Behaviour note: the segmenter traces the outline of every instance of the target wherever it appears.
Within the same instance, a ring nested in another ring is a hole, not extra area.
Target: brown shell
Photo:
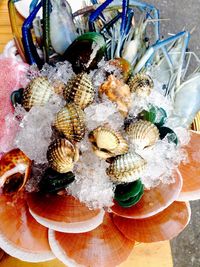
[[[159,138],[159,131],[157,127],[152,123],[148,121],[140,120],[138,122],[132,123],[126,128],[126,132],[129,137],[130,141],[137,147],[141,149],[142,149],[149,146],[154,145]]]
[[[115,131],[108,127],[104,126],[101,126],[89,133],[89,139],[93,146],[94,153],[98,156],[104,159],[105,159],[126,153],[127,153],[128,149],[128,144],[127,142],[120,133]]]
[[[85,134],[85,122],[84,113],[82,109],[78,106],[73,103],[69,103],[57,113],[54,125],[58,131],[64,134],[66,138],[70,140],[70,141],[74,141],[78,142],[82,140]]]
[[[107,169],[106,172],[113,182],[118,183],[127,183],[132,182],[140,178],[140,176],[146,165],[146,161],[139,155],[134,152],[129,152],[129,153],[122,155],[118,156],[112,161],[110,165]]]
[[[56,139],[49,147],[47,153],[47,158],[50,165],[52,169],[53,169],[60,173],[66,173],[72,170],[75,162],[78,160],[78,151],[76,147],[69,141],[67,139],[61,138],[60,139]]]
[[[132,94],[134,92],[140,96],[149,96],[154,86],[153,80],[152,79],[149,75],[142,73],[138,73],[130,79],[128,84],[130,88]]]
[[[122,115],[127,116],[129,110],[131,105],[131,94],[129,86],[122,81],[117,79],[114,75],[109,75],[109,76],[106,82],[101,85],[99,89],[99,93],[100,97],[103,93],[105,93],[109,100],[117,104],[118,108],[118,109]]]
[[[46,104],[47,104],[54,94],[54,88],[48,80],[47,78],[43,77],[37,77],[31,81],[25,90],[24,89],[22,100],[22,106],[28,111],[34,106],[43,106]]]
[[[87,73],[82,72],[82,73],[79,74],[75,76],[71,79],[68,82],[63,92],[63,95],[66,101],[69,102],[73,102],[77,105],[84,109],[90,104],[94,101],[94,97],[95,93],[93,85],[91,80]]]

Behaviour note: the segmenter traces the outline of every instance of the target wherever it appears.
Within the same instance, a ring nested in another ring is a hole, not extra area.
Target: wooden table
[[[139,267],[171,267],[173,266],[172,262],[171,251],[169,242],[158,242],[160,243],[148,244],[141,244],[136,246],[129,258],[126,262],[119,266],[122,267],[130,267],[134,266]],[[1,53],[5,45],[8,41],[12,39],[12,35],[10,25],[7,7],[7,0],[0,0],[0,51]],[[64,265],[56,260],[49,262],[45,263],[33,264],[20,261],[8,256],[6,256],[0,263],[0,267],[59,267],[63,267]]]

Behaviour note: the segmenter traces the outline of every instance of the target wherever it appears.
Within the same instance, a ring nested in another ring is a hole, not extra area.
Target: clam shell
[[[53,169],[60,173],[66,173],[72,170],[74,165],[74,162],[78,160],[78,152],[76,148],[71,142],[66,139],[56,139],[49,147],[47,153],[47,158],[52,169]]]
[[[85,134],[85,124],[84,113],[81,108],[73,103],[69,103],[57,113],[54,125],[58,131],[64,134],[66,138],[70,140],[71,141],[76,141],[78,142],[82,140]]]
[[[107,169],[106,172],[113,182],[118,183],[127,183],[132,182],[138,179],[145,168],[146,164],[146,162],[142,157],[137,154],[133,152],[129,152],[129,153],[122,155],[116,157]]]
[[[149,75],[142,73],[138,73],[130,79],[128,84],[132,93],[134,92],[139,95],[142,96],[146,96],[150,95],[151,92],[154,86],[153,80],[152,79]]]
[[[22,100],[22,106],[28,111],[34,106],[43,106],[46,104],[46,102],[47,104],[54,94],[54,88],[48,80],[47,78],[43,77],[37,77],[31,81],[26,89],[25,91],[24,89]]]
[[[141,120],[140,120],[135,123],[130,124],[126,129],[126,132],[129,137],[131,142],[137,147],[141,149],[142,149],[149,146],[154,145],[159,138],[159,133],[158,129],[155,125],[150,122]]]
[[[101,126],[93,130],[89,135],[89,139],[93,145],[93,148],[96,155],[100,157],[105,159],[119,155],[127,153],[128,149],[128,144],[127,142],[120,133],[113,130],[108,127],[102,126]]]
[[[79,74],[75,76],[71,79],[68,82],[63,92],[64,97],[67,102],[73,102],[77,105],[81,107],[83,109],[93,102],[94,98],[94,94],[95,94],[93,85],[91,80],[87,73],[82,72],[82,73]]]

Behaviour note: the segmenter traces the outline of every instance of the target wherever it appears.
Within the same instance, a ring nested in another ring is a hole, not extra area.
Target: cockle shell
[[[95,93],[93,85],[91,80],[87,73],[86,73],[83,72],[79,74],[75,76],[71,79],[68,82],[65,88],[63,93],[64,97],[67,102],[73,102],[77,105],[84,109],[90,104],[93,102]]]
[[[140,156],[134,152],[129,152],[129,153],[122,155],[118,156],[112,161],[110,165],[107,169],[106,172],[113,182],[118,183],[127,183],[132,182],[140,178],[140,176],[146,165],[146,161]]]
[[[119,132],[115,131],[108,127],[104,126],[101,126],[89,133],[89,139],[93,146],[94,153],[98,156],[104,159],[105,159],[119,155],[123,154],[128,152],[128,144],[127,142]]]
[[[82,140],[85,134],[85,126],[84,111],[78,106],[73,103],[69,103],[57,113],[54,125],[58,131],[64,134],[66,138],[72,141],[76,141],[78,142]]]
[[[149,146],[154,145],[159,138],[159,132],[157,127],[152,123],[148,121],[139,120],[138,122],[132,123],[126,128],[126,132],[128,135],[131,142],[138,148],[142,149]]]
[[[48,80],[47,78],[43,77],[37,77],[31,81],[26,89],[24,90],[23,95],[22,102],[22,106],[28,111],[34,106],[43,106],[46,104],[46,102],[47,104],[54,94],[54,88]]]
[[[134,91],[137,95],[142,96],[149,96],[154,86],[153,80],[152,79],[149,75],[142,73],[138,73],[130,79],[128,84],[130,88],[132,94]]]
[[[122,81],[117,79],[114,75],[109,75],[109,76],[106,82],[101,85],[99,89],[99,93],[100,97],[103,93],[105,93],[109,100],[117,104],[118,108],[118,109],[122,115],[126,116],[127,115],[131,105],[131,94],[129,86]]]
[[[49,147],[47,153],[47,158],[52,169],[53,169],[60,173],[66,173],[72,170],[75,162],[78,160],[78,151],[76,147],[69,141],[67,139],[61,138],[60,139],[56,139]]]
[[[3,193],[8,194],[17,192],[21,190],[25,185],[30,175],[31,167],[31,161],[21,150],[17,149],[14,149],[3,155],[0,161],[0,186],[3,192]]]

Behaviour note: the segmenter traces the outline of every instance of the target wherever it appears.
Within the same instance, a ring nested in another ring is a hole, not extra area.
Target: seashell
[[[71,79],[68,82],[63,92],[63,95],[66,101],[69,102],[73,102],[77,105],[84,109],[90,104],[93,102],[95,93],[91,80],[87,73],[82,72]]]
[[[118,109],[122,115],[127,116],[129,110],[131,105],[131,94],[129,86],[122,81],[117,79],[114,75],[109,75],[109,76],[106,82],[101,85],[99,89],[99,93],[100,97],[103,93],[105,93],[109,100],[116,103],[118,107]]]
[[[116,215],[113,216],[113,220],[118,229],[122,232],[124,236],[130,240],[135,241],[146,243],[158,242],[160,241],[169,240],[177,236],[188,224],[190,220],[191,215],[191,211],[189,203],[182,202],[178,202],[174,201],[169,207],[165,209],[161,212],[156,215],[143,219],[131,219],[120,217]]]
[[[117,214],[119,216],[136,219],[142,219],[150,217],[155,215],[161,212],[171,205],[179,197],[183,182],[182,183],[182,178],[179,171],[175,171],[173,175],[174,179],[175,179],[174,183],[166,184],[161,183],[156,187],[149,190],[145,190],[143,195],[139,203],[136,204],[136,206],[124,209],[125,208],[118,206],[120,205],[116,202],[111,208],[113,213]]]
[[[131,74],[132,70],[131,64],[125,59],[123,58],[116,58],[111,60],[107,63],[111,66],[114,66],[119,70],[122,75],[124,82],[128,82],[127,81],[129,78]]]
[[[129,137],[131,142],[138,148],[142,149],[149,146],[154,145],[159,138],[159,131],[157,127],[153,124],[152,123],[147,121],[139,120],[138,122],[132,123],[126,128],[126,132]]]
[[[113,182],[118,183],[127,183],[132,182],[138,179],[139,179],[140,176],[146,165],[146,161],[140,156],[134,152],[129,152],[129,153],[122,155],[118,156],[115,158],[107,169],[106,172]]]
[[[88,32],[78,37],[68,48],[65,52],[63,56],[63,59],[69,61],[72,65],[73,69],[75,73],[80,73],[83,71],[85,71],[97,69],[97,65],[103,57],[105,53],[106,49],[106,44],[104,38],[101,34],[94,32]]]
[[[67,139],[61,138],[60,139],[56,139],[49,147],[47,153],[47,158],[49,162],[50,167],[56,171],[60,173],[66,173],[72,170],[75,162],[78,160],[78,151],[76,147],[69,141]]]
[[[89,139],[93,146],[94,153],[98,156],[104,159],[127,153],[128,151],[128,144],[127,142],[120,133],[113,130],[108,127],[104,126],[101,126],[89,133]]]
[[[2,190],[4,194],[10,194],[15,193],[23,189],[30,175],[31,167],[31,161],[21,150],[17,149],[14,149],[3,155],[0,161],[0,187]]]
[[[129,80],[128,84],[130,88],[132,94],[133,92],[140,96],[149,96],[154,86],[153,80],[152,79],[149,75],[142,73],[138,73]]]
[[[58,131],[64,134],[66,138],[70,140],[71,141],[76,141],[78,142],[82,140],[85,134],[85,128],[84,113],[81,108],[73,103],[69,103],[57,113],[54,125]]]
[[[47,104],[54,94],[54,88],[48,80],[47,78],[43,77],[37,77],[31,81],[26,89],[25,91],[24,89],[22,100],[22,106],[28,111],[34,106],[43,106],[46,104]]]
[[[50,195],[38,193],[32,193],[28,195],[27,200],[30,211],[34,218],[42,225],[46,227],[60,232],[71,233],[79,233],[86,232],[90,231],[94,229],[102,223],[104,215],[104,210],[98,210],[100,209],[93,210],[89,209],[84,203],[82,203],[77,199],[70,195],[64,194],[63,195],[53,194]]]
[[[49,237],[49,241],[53,252],[57,258],[69,266],[70,265],[66,263],[73,262],[73,266],[102,267],[120,266],[122,262],[126,260],[132,251],[135,243],[134,241],[131,241],[124,237],[114,224],[112,220],[112,216],[107,212],[104,217],[103,223],[95,229],[89,232],[76,235],[74,234],[67,234],[56,232],[50,230]],[[62,254],[59,252],[62,251]]]

